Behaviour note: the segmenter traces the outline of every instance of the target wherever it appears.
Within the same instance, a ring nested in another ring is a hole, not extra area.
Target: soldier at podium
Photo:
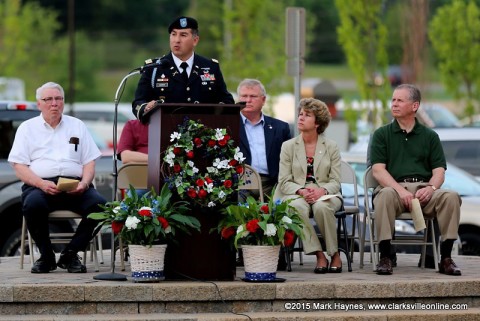
[[[172,22],[168,29],[170,37],[170,53],[160,58],[146,60],[145,65],[135,93],[135,97],[132,106],[133,114],[143,123],[147,123],[149,119],[149,112],[154,106],[157,101],[163,103],[199,103],[216,104],[221,103],[234,104],[234,99],[228,91],[217,60],[205,58],[193,52],[199,41],[198,24],[194,18],[188,17],[179,17]]]

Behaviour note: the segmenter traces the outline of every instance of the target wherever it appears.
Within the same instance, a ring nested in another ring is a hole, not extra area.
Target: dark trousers
[[[86,218],[90,213],[103,211],[97,204],[105,204],[106,200],[92,186],[81,195],[74,195],[63,193],[56,195],[49,195],[45,193],[40,189],[24,184],[22,187],[22,210],[26,221],[27,227],[41,254],[48,256],[53,254],[52,244],[49,235],[49,229],[48,216],[52,211],[59,210],[69,210],[77,213],[81,215],[82,219],[71,241],[66,248],[76,252],[85,250],[93,236],[95,228],[99,221]]]

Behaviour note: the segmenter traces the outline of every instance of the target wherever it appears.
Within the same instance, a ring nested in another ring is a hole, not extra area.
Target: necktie
[[[188,64],[187,62],[182,62],[180,66],[180,67],[184,69],[183,70],[181,73],[182,76],[186,83],[188,80],[188,76],[187,72]]]

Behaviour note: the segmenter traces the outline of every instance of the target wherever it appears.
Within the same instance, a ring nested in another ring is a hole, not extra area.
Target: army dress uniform
[[[157,67],[148,69],[141,75],[135,94],[135,98],[132,104],[132,110],[134,115],[143,123],[148,123],[148,116],[144,118],[144,110],[147,103],[153,100],[156,100],[162,103],[199,103],[216,104],[220,103],[233,104],[234,100],[232,96],[228,91],[217,60],[213,59],[208,59],[199,55],[195,54],[192,69],[188,81],[185,81],[175,64],[171,53],[159,59],[154,60],[161,65]],[[145,63],[151,63],[148,59]]]

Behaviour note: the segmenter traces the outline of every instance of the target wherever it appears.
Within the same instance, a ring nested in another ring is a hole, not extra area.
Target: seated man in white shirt
[[[42,114],[24,122],[18,128],[8,160],[13,167],[18,178],[23,181],[22,192],[23,214],[27,223],[27,227],[41,254],[40,258],[35,262],[31,270],[32,273],[47,273],[54,270],[58,267],[66,269],[71,273],[86,273],[86,267],[80,262],[77,252],[85,250],[93,236],[98,222],[87,218],[89,213],[102,211],[98,204],[105,204],[106,200],[95,190],[92,184],[95,172],[95,160],[102,155],[83,122],[76,118],[63,114],[64,106],[64,90],[59,84],[48,82],[37,89],[36,96],[38,107]],[[55,210],[70,210],[82,215],[82,219],[71,241],[62,252],[57,263],[49,235],[48,214]],[[60,177],[78,179],[79,183],[74,189],[67,192],[60,191],[57,187],[57,182]]]

